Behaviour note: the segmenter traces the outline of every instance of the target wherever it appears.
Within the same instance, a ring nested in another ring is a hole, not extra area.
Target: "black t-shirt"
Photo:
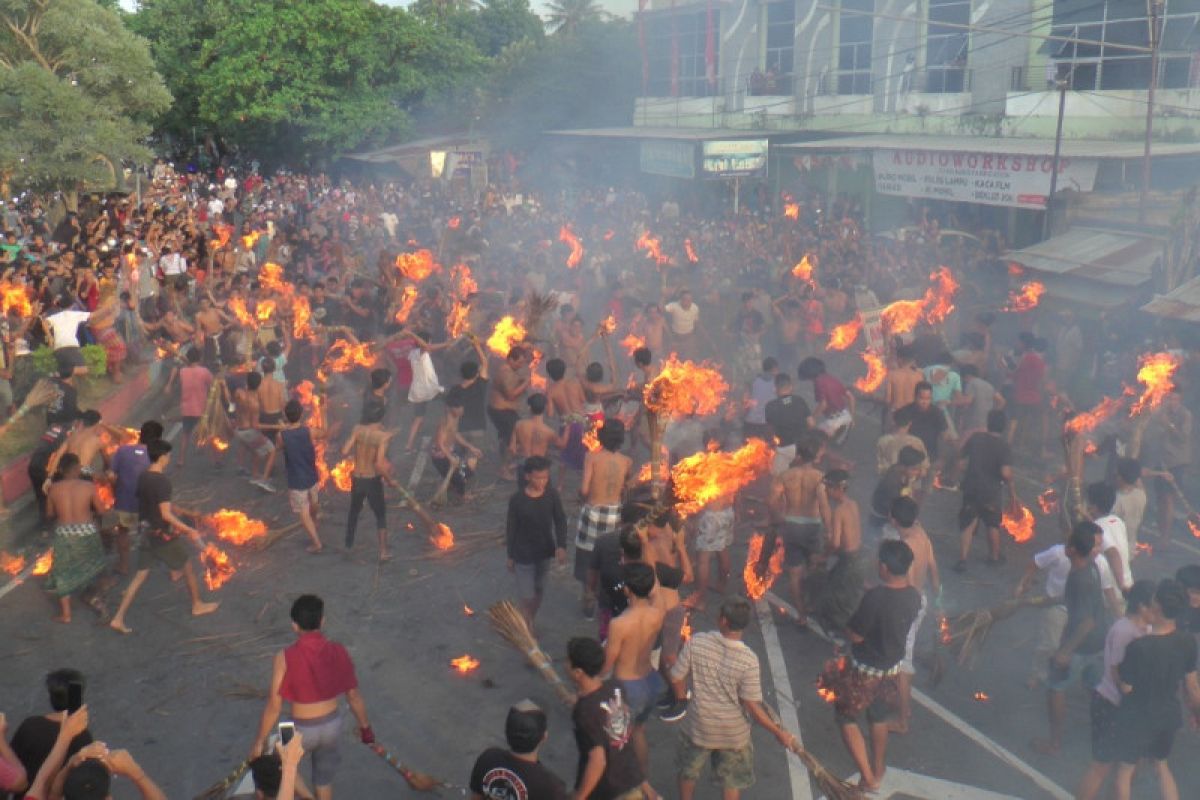
[[[139,476],[136,491],[138,505],[139,521],[148,525],[151,530],[165,532],[169,530],[169,525],[161,514],[160,503],[170,501],[172,494],[172,488],[170,480],[164,475],[147,469]]]
[[[29,468],[39,470],[45,470],[53,453],[60,447],[67,437],[67,430],[61,424],[54,424],[47,429],[39,440],[29,460]]]
[[[1178,694],[1180,685],[1187,674],[1197,669],[1197,642],[1191,634],[1178,629],[1171,633],[1163,635],[1148,635],[1135,640],[1129,644],[1118,670],[1121,681],[1132,686],[1132,691],[1123,697],[1120,705],[1122,717],[1136,723],[1152,725],[1158,729],[1177,729],[1182,723]]]
[[[795,444],[808,431],[808,418],[812,415],[809,407],[803,399],[794,395],[787,395],[769,401],[764,409],[765,419],[778,441],[778,446],[783,447]]]
[[[79,415],[77,389],[61,378],[56,377],[49,380],[54,388],[55,394],[46,405],[46,421],[48,425],[57,424],[70,425]]]
[[[961,455],[967,459],[967,463],[962,484],[963,492],[977,498],[993,501],[999,496],[1002,488],[1002,469],[1011,464],[1011,450],[1005,439],[991,433],[977,432],[970,437],[962,447]]]
[[[601,534],[596,540],[589,562],[589,568],[598,572],[598,582],[597,601],[601,607],[612,611],[614,617],[618,615],[627,607],[628,600],[623,590],[620,538],[616,531]]]
[[[470,780],[470,789],[488,800],[566,800],[567,795],[564,782],[539,763],[530,762],[519,759],[501,748],[489,748],[478,757],[473,767]]]
[[[11,747],[14,753],[25,769],[28,776],[35,776],[52,750],[60,729],[60,722],[41,716],[31,716],[21,722],[11,740]],[[72,755],[93,742],[93,738],[89,731],[85,730],[73,739],[68,748],[68,756]],[[29,777],[31,783],[34,777]]]
[[[862,637],[863,641],[852,645],[853,658],[860,664],[882,670],[891,670],[904,659],[907,635],[920,610],[921,596],[918,590],[910,586],[899,588],[876,586],[867,591],[846,627]]]
[[[517,491],[509,500],[506,528],[506,548],[508,558],[519,564],[531,564],[554,557],[556,549],[566,549],[566,517],[559,494],[555,489],[547,487],[540,496],[532,497],[524,490]]]
[[[460,385],[457,389],[463,401],[463,414],[459,423],[460,432],[486,430],[486,403],[488,391],[488,379],[478,378],[471,385],[464,387]]]
[[[878,516],[887,519],[890,515],[891,502],[902,495],[907,484],[906,469],[897,463],[888,468],[877,484],[872,494],[871,505],[873,512]]]
[[[1094,623],[1092,629],[1077,648],[1075,652],[1081,655],[1089,655],[1097,653],[1103,649],[1108,625],[1098,569],[1093,561],[1089,561],[1086,565],[1078,569],[1072,568],[1067,577],[1064,596],[1069,616],[1060,641],[1066,642],[1073,638],[1076,630],[1088,619],[1092,619]]]
[[[910,428],[910,433],[923,441],[930,460],[934,460],[938,452],[939,443],[942,435],[947,429],[948,425],[944,412],[937,407],[932,405],[926,410],[920,410],[915,401],[905,407],[912,416],[912,422]]]
[[[594,692],[578,699],[572,713],[576,743],[579,751],[579,758],[575,783],[577,790],[586,770],[590,752],[597,747],[604,747],[606,759],[605,771],[596,787],[588,796],[588,800],[612,800],[640,785],[644,778],[630,739],[633,723],[632,714],[617,683],[610,679]]]

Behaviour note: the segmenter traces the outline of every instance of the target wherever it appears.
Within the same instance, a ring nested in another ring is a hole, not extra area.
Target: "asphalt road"
[[[240,762],[254,734],[274,652],[292,641],[287,609],[296,594],[315,591],[327,600],[326,633],[349,647],[378,737],[410,766],[456,785],[466,784],[473,758],[485,747],[502,743],[504,714],[511,703],[529,696],[550,711],[550,734],[543,760],[569,782],[574,778],[575,749],[568,715],[545,682],[487,625],[485,609],[514,594],[500,542],[504,505],[513,486],[493,483],[494,466],[482,469],[478,502],[442,514],[460,540],[457,549],[439,553],[421,536],[414,517],[390,494],[389,518],[396,560],[377,565],[371,524],[361,525],[355,552],[308,556],[302,531],[295,531],[265,551],[227,546],[239,571],[215,596],[223,605],[214,616],[192,619],[183,588],[156,569],[127,618],[136,633],[126,638],[98,625],[82,607],[69,628],[51,622],[53,606],[34,578],[0,596],[0,706],[11,722],[45,709],[41,675],[69,664],[86,671],[94,734],[111,745],[129,748],[172,798],[191,797]],[[1027,742],[1045,733],[1044,693],[1024,688],[1035,623],[1030,611],[998,624],[973,670],[952,665],[937,688],[920,672],[913,732],[890,740],[891,788],[877,797],[997,799],[1069,797],[1089,758],[1085,693],[1071,692],[1067,743],[1061,759],[1035,755]],[[828,708],[816,695],[814,681],[832,648],[767,607],[746,638],[761,659],[767,700],[797,722],[805,746],[841,776],[853,773]],[[993,604],[1009,594],[1030,553],[1055,541],[1056,529],[1041,524],[1035,543],[1009,547],[1006,567],[985,568],[982,543],[966,576],[954,575],[956,493],[936,492],[921,510],[945,573],[947,606],[954,612]],[[235,507],[278,528],[293,521],[284,494],[267,495],[236,476],[231,465],[217,470],[201,459],[173,472],[179,502],[206,511]],[[596,632],[579,614],[577,585],[566,571],[553,573],[540,620],[543,648],[561,662],[568,637]],[[809,798],[818,796],[796,760],[785,756],[771,736],[755,732],[757,783],[746,798]],[[399,776],[347,734],[337,794],[370,799],[411,794]],[[863,506],[873,486],[873,448],[879,425],[864,414],[849,441],[846,453],[861,465],[851,491]],[[673,797],[676,729],[655,719],[649,726],[653,785]],[[1200,764],[1195,733],[1183,733],[1171,759],[1183,797],[1200,796]],[[1200,557],[1200,551],[1186,543],[1136,563],[1136,575],[1156,578]],[[391,454],[401,480],[411,477],[420,497],[430,497],[438,484],[426,459],[400,453],[398,445]],[[340,544],[348,499],[329,487],[321,529],[327,544]],[[482,665],[468,676],[455,673],[448,662],[465,653]],[[1139,776],[1134,796],[1154,796],[1153,782]],[[713,611],[692,620],[696,631],[715,626]],[[1022,473],[1041,477],[1048,465],[1022,462]],[[564,490],[570,516],[577,479],[570,477]],[[702,781],[699,797],[720,797],[717,787]],[[735,551],[736,573],[745,556],[745,542],[739,538]],[[1019,486],[1031,506],[1035,486]],[[131,796],[126,785],[115,796]]]

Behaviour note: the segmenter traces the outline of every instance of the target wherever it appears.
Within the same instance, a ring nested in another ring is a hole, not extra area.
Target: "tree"
[[[411,6],[412,12],[442,27],[457,38],[472,42],[481,54],[495,58],[506,46],[525,39],[541,40],[545,34],[542,20],[532,11],[529,0],[433,0],[418,0]]]
[[[601,21],[607,17],[606,12],[593,0],[552,0],[547,5],[547,26],[553,34],[560,34],[570,36],[577,34],[584,25]]]
[[[120,161],[148,162],[154,154],[141,143],[151,132],[150,120],[170,106],[171,97],[156,71],[145,42],[126,29],[118,13],[91,0],[0,0],[0,182],[35,188],[65,190],[73,203],[74,192],[86,186],[116,188]]]

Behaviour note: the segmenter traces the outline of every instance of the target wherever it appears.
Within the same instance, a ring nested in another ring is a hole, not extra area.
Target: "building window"
[[[838,95],[861,95],[872,94],[871,56],[874,17],[867,15],[875,12],[875,0],[842,0],[840,7],[846,11],[863,12],[868,13],[839,13],[838,48],[838,62],[836,87]]]
[[[706,72],[706,55],[708,15],[705,9],[695,13],[653,15],[647,16],[645,44],[649,70],[648,95],[655,97],[704,97],[716,94],[717,86],[715,81],[710,85]],[[713,74],[717,75],[720,32],[719,10],[714,9],[711,15],[713,30],[714,54]],[[672,64],[677,45],[678,63]]]
[[[790,95],[792,91],[792,78],[794,65],[795,15],[795,0],[783,0],[765,5],[765,26],[764,61],[762,65],[764,84],[762,94],[775,95]]]
[[[930,0],[926,41],[925,78],[925,91],[933,93],[957,93],[967,90],[966,70],[968,49],[968,30],[956,26],[970,24],[971,0]],[[950,23],[952,27],[939,23]]]
[[[1115,89],[1145,89],[1149,86],[1151,61],[1149,53],[1126,49],[1120,45],[1148,48],[1150,44],[1148,17],[1145,0],[1105,0],[1086,2],[1079,0],[1058,0],[1054,6],[1052,34],[1085,41],[1047,41],[1040,50],[1056,63],[1060,77],[1066,77],[1072,89],[1079,91]],[[1200,46],[1200,9],[1196,0],[1165,0],[1160,19],[1160,59],[1157,86],[1161,88],[1186,88],[1194,84],[1193,59]]]

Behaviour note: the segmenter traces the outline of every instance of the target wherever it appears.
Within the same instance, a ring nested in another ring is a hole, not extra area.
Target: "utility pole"
[[[1159,14],[1162,10],[1163,0],[1147,0],[1149,23],[1150,49],[1150,73],[1148,86],[1141,187],[1138,210],[1138,223],[1144,223],[1146,218],[1146,210],[1151,181],[1151,154],[1155,92],[1158,78],[1159,56],[1159,48],[1161,36],[1159,21]]]
[[[1043,237],[1048,238],[1052,235],[1053,227],[1053,218],[1061,152],[1062,134],[1066,98],[1070,74],[1066,76],[1056,76],[1056,87],[1059,92],[1059,100],[1054,150],[1050,180],[1049,193],[1046,200],[1046,209],[1044,219]]]

